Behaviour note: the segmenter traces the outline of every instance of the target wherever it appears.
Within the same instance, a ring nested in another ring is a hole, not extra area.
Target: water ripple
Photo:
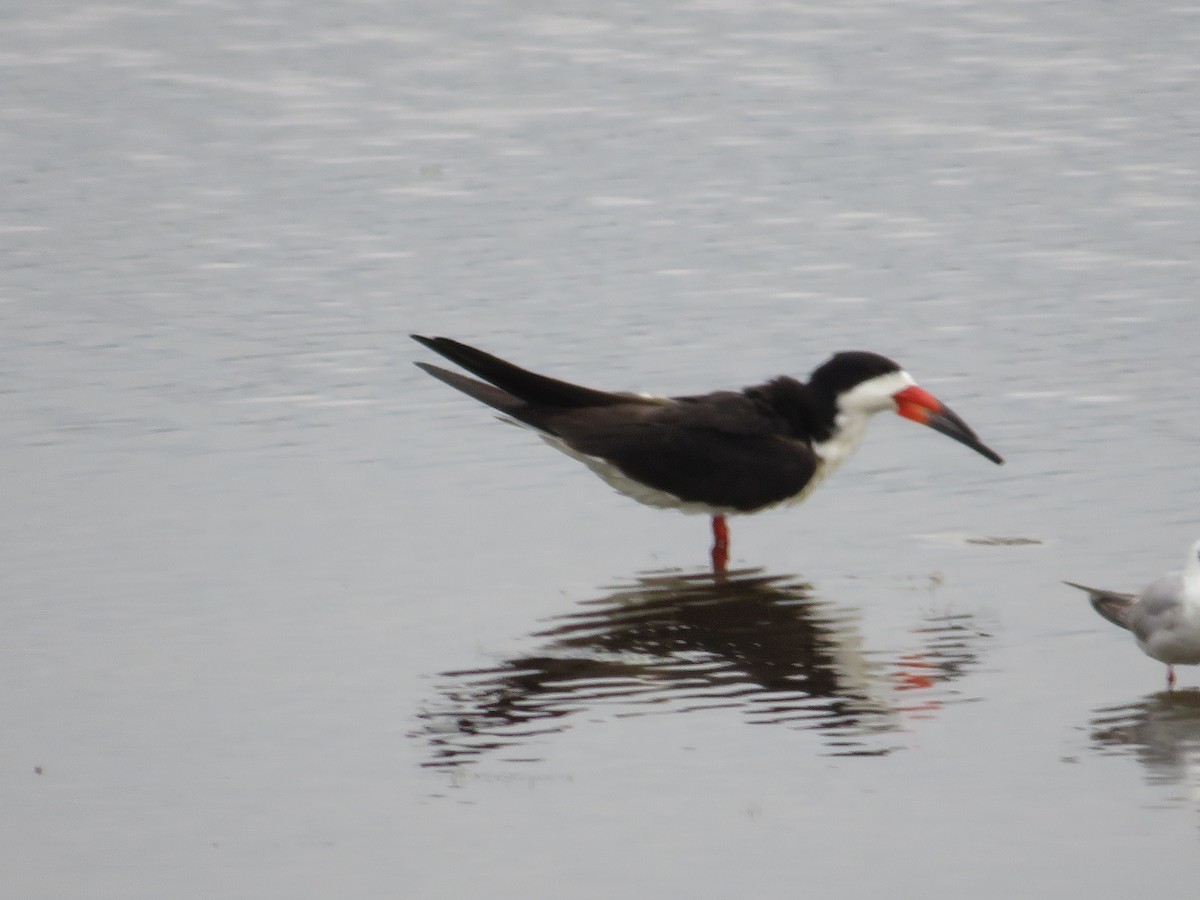
[[[442,672],[436,695],[421,713],[422,727],[414,734],[429,744],[428,767],[454,768],[494,750],[510,761],[536,759],[528,744],[571,727],[575,713],[607,711],[615,718],[723,709],[739,711],[748,722],[819,731],[828,755],[876,755],[890,753],[901,745],[896,733],[913,719],[928,717],[957,697],[945,687],[975,665],[984,635],[967,615],[931,615],[912,628],[913,646],[897,651],[868,650],[858,629],[858,612],[817,596],[812,586],[796,575],[770,575],[759,569],[745,569],[720,579],[709,573],[650,572],[607,588],[602,596],[579,603],[580,609],[551,618],[531,636],[540,642],[538,649],[487,668]]]
[[[1105,755],[1130,755],[1144,767],[1147,782],[1154,785],[1177,785],[1182,788],[1184,798],[1200,807],[1200,689],[1156,693],[1134,703],[1095,709],[1089,725],[1093,749]]]

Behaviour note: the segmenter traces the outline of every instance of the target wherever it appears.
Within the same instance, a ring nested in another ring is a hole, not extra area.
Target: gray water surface
[[[1200,874],[1200,671],[1182,668],[1176,694],[1164,694],[1165,673],[1060,579],[1131,590],[1173,566],[1199,534],[1196,407],[1200,208],[1200,8],[1182,4],[962,2],[572,4],[167,2],[10,4],[0,29],[0,237],[0,717],[0,863],[6,895],[25,898],[304,897],[1071,897],[1186,896]],[[540,371],[604,388],[685,394],[808,372],[836,349],[870,349],[896,358],[1008,459],[1003,469],[912,423],[881,416],[858,456],[799,508],[732,521],[732,575],[710,576],[706,520],[642,508],[410,365],[430,355],[406,336],[411,332],[453,335]]]

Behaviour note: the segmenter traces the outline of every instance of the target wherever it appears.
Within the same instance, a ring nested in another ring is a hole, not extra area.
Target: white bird
[[[1175,684],[1174,665],[1200,664],[1200,540],[1191,546],[1183,570],[1161,576],[1136,595],[1093,588],[1072,582],[1064,582],[1088,593],[1092,605],[1100,615],[1109,621],[1132,632],[1140,649],[1150,657],[1166,664],[1168,689],[1173,689]]]

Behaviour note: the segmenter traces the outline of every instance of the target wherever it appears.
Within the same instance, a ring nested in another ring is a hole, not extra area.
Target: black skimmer
[[[1139,594],[1125,593],[1093,588],[1072,582],[1065,583],[1088,593],[1092,605],[1103,618],[1133,633],[1140,649],[1148,656],[1167,665],[1167,687],[1173,689],[1176,681],[1174,664],[1200,664],[1200,540],[1191,546],[1183,569],[1158,578]]]
[[[746,514],[800,502],[859,446],[871,416],[886,409],[943,433],[1000,465],[1004,460],[984,444],[962,419],[921,387],[896,362],[871,352],[838,352],[814,371],[806,384],[785,375],[741,390],[671,398],[596,390],[530,372],[497,357],[446,337],[411,336],[483,381],[419,361],[415,364],[431,375],[504,414],[507,419],[534,429],[547,443],[583,463],[616,490],[646,505],[708,515],[712,517],[714,569],[723,573],[728,557],[727,515]]]

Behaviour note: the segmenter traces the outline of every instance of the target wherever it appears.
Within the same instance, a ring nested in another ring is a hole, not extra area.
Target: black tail
[[[1092,588],[1076,583],[1065,581],[1064,583],[1088,593],[1091,604],[1096,611],[1104,618],[1114,624],[1127,630],[1130,630],[1129,611],[1137,595]]]
[[[563,408],[607,406],[640,401],[636,395],[611,393],[592,389],[536,374],[472,347],[445,337],[429,337],[413,334],[412,338],[498,388],[513,400],[536,405]],[[467,388],[478,383],[438,368],[418,363],[427,372],[489,405],[507,411],[505,407],[494,401],[501,398],[477,387]]]
[[[434,377],[475,399],[503,413],[523,421],[521,411],[526,405],[515,396],[492,385],[434,365],[422,362],[418,362],[414,364]]]

